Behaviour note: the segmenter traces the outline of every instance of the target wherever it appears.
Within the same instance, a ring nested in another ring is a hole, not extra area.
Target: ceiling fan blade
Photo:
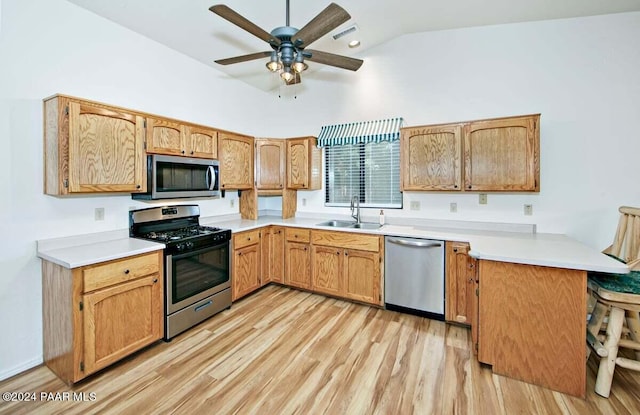
[[[349,70],[356,71],[360,68],[363,63],[363,60],[357,59],[335,54],[315,50],[305,49],[305,54],[309,53],[312,55],[304,59],[323,64],[341,68]]]
[[[272,52],[268,51],[264,51],[266,52],[261,52],[244,55],[223,59],[217,60],[214,62],[223,65],[228,65],[248,61],[270,56]]]
[[[225,5],[213,5],[209,10],[250,33],[274,46],[279,46],[281,42],[269,33],[245,18]]]
[[[351,18],[348,12],[341,7],[334,3],[333,2],[309,22],[292,37],[292,40],[297,47],[304,48]]]

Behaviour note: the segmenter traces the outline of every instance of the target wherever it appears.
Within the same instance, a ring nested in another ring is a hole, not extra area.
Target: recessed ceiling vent
[[[344,36],[345,36],[358,30],[358,29],[357,25],[354,24],[346,29],[332,36],[334,40],[337,40]]]

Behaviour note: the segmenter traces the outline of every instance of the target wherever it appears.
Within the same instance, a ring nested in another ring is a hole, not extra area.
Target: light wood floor
[[[469,330],[440,322],[337,300],[276,286],[269,286],[236,304],[230,309],[166,343],[160,342],[70,388],[60,381],[45,367],[39,367],[0,383],[0,392],[56,392],[96,393],[94,402],[53,401],[49,402],[0,402],[0,414],[75,414],[104,413],[141,415],[167,413],[190,414],[401,414],[615,414],[640,413],[640,374],[616,368],[611,397],[606,399],[594,394],[594,362],[589,363],[587,400],[582,400],[493,374],[489,367],[478,364],[470,350]]]

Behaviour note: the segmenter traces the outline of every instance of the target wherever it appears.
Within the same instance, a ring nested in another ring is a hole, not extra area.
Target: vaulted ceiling
[[[285,25],[285,0],[244,1],[240,0],[191,0],[187,1],[165,0],[67,0],[217,69],[227,75],[266,91],[271,90],[282,84],[277,75],[271,74],[264,68],[268,58],[224,66],[216,64],[214,60],[270,50],[269,45],[208,10],[213,4],[224,4],[268,32],[277,27]],[[640,0],[449,0],[397,0],[372,2],[368,0],[334,0],[351,14],[351,19],[312,44],[313,49],[360,58],[366,62],[368,49],[394,38],[410,33],[478,26],[577,17],[634,11],[640,11]],[[299,29],[325,8],[330,2],[290,0],[290,25]],[[306,83],[327,72],[338,70],[321,64],[310,62],[308,71],[302,74]],[[331,36],[355,25],[357,30],[336,40]],[[352,38],[361,41],[361,47],[350,49],[347,44]]]

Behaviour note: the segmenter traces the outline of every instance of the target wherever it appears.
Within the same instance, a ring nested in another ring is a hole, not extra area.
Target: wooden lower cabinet
[[[310,231],[307,229],[285,227],[285,269],[284,284],[298,288],[307,289],[311,289],[311,258]]]
[[[344,289],[343,294],[346,298],[377,305],[382,305],[381,282],[381,253],[347,249],[345,250],[344,275]]]
[[[312,257],[312,278],[311,287],[314,291],[335,296],[343,296],[344,290],[343,277],[342,279],[344,264],[344,251],[338,248],[323,246],[314,246],[312,248],[311,259]]]
[[[382,305],[382,278],[383,238],[379,236],[344,232],[318,231],[311,231],[312,251],[312,280],[311,289],[314,291],[376,305]]]
[[[72,384],[140,349],[160,339],[163,335],[163,257],[162,250],[127,258],[70,269],[45,260],[42,264],[43,280],[43,347],[45,364],[67,384]]]
[[[446,269],[445,314],[445,320],[451,322],[459,323],[467,325],[471,325],[476,313],[474,309],[474,298],[476,294],[475,285],[475,278],[476,260],[468,255],[470,247],[468,243],[458,242],[446,242],[445,247]]]
[[[263,234],[261,240],[262,248],[261,246],[262,264],[261,285],[265,285],[271,282],[284,283],[284,254],[285,232],[283,227],[279,226],[270,226],[263,229]]]
[[[256,290],[262,286],[261,269],[261,230],[250,230],[252,231],[241,232],[233,235],[233,257],[232,280],[232,302]]]

